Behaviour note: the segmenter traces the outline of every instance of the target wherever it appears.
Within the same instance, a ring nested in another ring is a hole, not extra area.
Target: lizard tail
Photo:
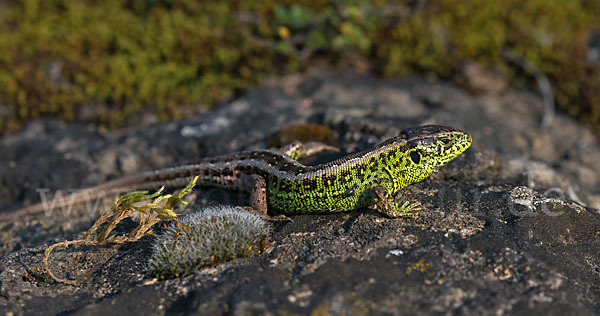
[[[163,186],[171,187],[184,186],[191,180],[191,175],[189,176],[180,174],[170,178],[161,175],[165,174],[161,171],[149,171],[120,178],[64,196],[56,196],[45,203],[43,202],[10,212],[0,214],[0,222],[7,222],[21,217],[34,215],[44,212],[51,215],[54,209],[66,208],[70,210],[73,205],[80,204],[84,202],[88,202],[95,203],[98,198],[102,198],[113,197],[122,193],[137,190],[144,190],[157,189]]]

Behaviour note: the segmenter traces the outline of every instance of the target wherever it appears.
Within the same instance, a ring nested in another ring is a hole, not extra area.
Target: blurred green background
[[[0,133],[19,130],[23,122],[41,116],[54,116],[110,128],[123,126],[140,113],[152,113],[161,119],[178,118],[202,105],[208,107],[258,83],[269,75],[301,71],[316,61],[325,61],[333,67],[351,67],[383,76],[396,76],[417,73],[433,73],[445,80],[459,82],[456,75],[464,62],[474,62],[498,72],[514,84],[535,88],[535,79],[501,55],[508,49],[538,67],[550,80],[557,103],[563,110],[598,128],[600,124],[600,66],[587,58],[590,36],[600,30],[600,0],[504,0],[338,1],[316,0],[295,1],[279,0],[250,1],[140,0],[0,0]]]

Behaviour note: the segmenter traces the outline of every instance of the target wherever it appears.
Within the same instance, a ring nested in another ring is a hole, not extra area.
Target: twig
[[[516,64],[535,77],[539,90],[542,96],[545,107],[544,114],[541,124],[542,128],[548,127],[554,118],[555,112],[555,104],[551,85],[547,77],[538,67],[528,60],[514,52],[512,49],[505,49],[502,54],[504,58]]]

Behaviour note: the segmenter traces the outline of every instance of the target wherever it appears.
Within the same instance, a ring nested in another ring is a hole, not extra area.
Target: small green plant
[[[259,216],[248,211],[228,206],[217,206],[197,212],[185,215],[166,229],[155,241],[153,254],[148,263],[148,273],[158,279],[171,278],[188,275],[203,267],[211,266],[238,258],[250,257],[258,255],[266,250],[271,226]]]
[[[53,250],[58,247],[64,247],[86,245],[99,245],[107,243],[114,243],[119,244],[136,241],[152,232],[151,227],[162,220],[168,219],[173,220],[177,218],[177,214],[173,211],[178,204],[188,204],[181,198],[193,190],[198,178],[196,176],[185,188],[175,194],[167,194],[161,195],[164,187],[152,194],[147,191],[139,191],[128,193],[116,199],[113,207],[108,211],[103,214],[99,218],[86,233],[84,237],[79,240],[67,241],[56,243],[48,247],[44,254],[43,263],[48,274],[56,281],[68,284],[75,285],[86,279],[98,269],[100,265],[74,280],[65,279],[57,277],[50,269],[48,263],[48,259]],[[130,216],[134,213],[139,213],[139,223],[137,227],[128,234],[118,235],[110,235],[119,222]],[[95,236],[93,235],[103,223],[107,223],[103,230]]]

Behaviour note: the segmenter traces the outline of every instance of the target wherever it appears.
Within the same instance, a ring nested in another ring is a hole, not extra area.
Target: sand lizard
[[[75,203],[97,198],[107,191],[114,193],[162,187],[183,187],[195,176],[199,176],[198,185],[223,187],[227,189],[249,191],[251,195],[251,207],[265,215],[269,206],[285,214],[341,212],[374,205],[382,213],[389,217],[407,216],[419,209],[419,204],[406,202],[401,205],[396,204],[393,197],[398,190],[426,178],[436,169],[457,157],[471,145],[471,136],[463,131],[448,127],[429,125],[404,129],[398,135],[370,148],[321,165],[306,166],[296,161],[299,156],[329,148],[318,144],[311,146],[295,143],[288,146],[282,151],[263,150],[242,152],[205,159],[199,161],[151,171],[143,172],[107,182],[65,197]],[[0,221],[41,212],[45,209],[41,203],[11,213],[0,215]]]

